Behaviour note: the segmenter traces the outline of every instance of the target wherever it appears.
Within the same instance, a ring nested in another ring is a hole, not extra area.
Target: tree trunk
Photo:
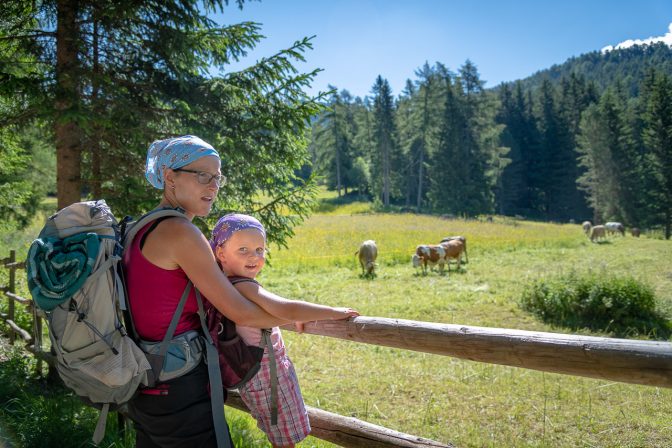
[[[389,198],[390,182],[390,151],[386,141],[384,144],[383,151],[383,205],[387,208],[390,204]]]
[[[88,144],[91,159],[90,188],[93,193],[93,197],[97,199],[103,197],[102,186],[102,165],[101,142],[102,138],[101,133],[101,126],[96,121],[93,125],[93,132]],[[99,50],[98,11],[95,7],[93,19],[93,70],[92,93],[93,112],[96,117],[102,117],[102,111],[99,101],[99,77],[101,73],[99,59]]]
[[[417,214],[421,212],[422,199],[423,191],[423,180],[424,172],[423,174],[424,160],[424,154],[425,148],[424,135],[422,145],[420,149],[419,165],[418,174],[418,186],[416,207]]]
[[[337,180],[336,178],[337,186],[338,196],[340,199],[341,195],[341,190],[342,186],[341,181],[341,169],[340,150],[340,146],[338,142],[337,141],[336,148],[336,172]]]
[[[54,126],[57,161],[57,196],[59,209],[81,200],[81,130],[77,122],[76,117],[79,100],[78,85],[77,49],[78,27],[76,21],[78,1],[58,0],[57,4],[56,51],[56,80],[55,117]]]
[[[416,209],[418,214],[421,212],[422,200],[423,195],[424,159],[427,143],[427,131],[429,124],[429,99],[431,84],[428,79],[428,81],[424,90],[423,105],[423,117],[420,153],[418,175],[418,185]]]

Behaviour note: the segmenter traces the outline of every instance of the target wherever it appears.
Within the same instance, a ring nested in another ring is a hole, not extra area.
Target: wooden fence
[[[475,361],[630,383],[672,388],[672,343],[570,335],[552,333],[456,325],[362,316],[348,321],[320,321],[306,324],[304,332],[358,342],[449,356]],[[343,416],[307,406],[313,436],[346,447],[451,447],[452,445],[398,432],[353,418]],[[32,300],[16,295],[16,271],[25,268],[24,263],[16,262],[16,253],[12,250],[9,257],[2,260],[0,266],[9,269],[9,284],[0,288],[8,299],[8,312],[0,316],[8,324],[10,342],[14,342],[17,336],[24,340],[27,349],[42,360],[52,364],[52,356],[42,350],[42,315],[35,310]],[[21,328],[15,321],[15,302],[26,306],[32,315],[32,332]],[[238,396],[232,393],[226,404],[247,411]],[[293,330],[293,326],[287,326],[285,330]]]

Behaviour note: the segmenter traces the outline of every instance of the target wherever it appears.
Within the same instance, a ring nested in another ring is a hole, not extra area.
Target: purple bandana
[[[232,213],[223,216],[219,219],[212,232],[212,236],[210,240],[210,245],[214,252],[216,248],[228,240],[235,232],[250,228],[257,229],[266,240],[266,233],[262,224],[255,218],[251,216],[242,214]]]

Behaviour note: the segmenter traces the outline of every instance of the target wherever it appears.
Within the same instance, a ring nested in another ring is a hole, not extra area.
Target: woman
[[[239,294],[218,267],[207,239],[191,221],[196,216],[208,216],[223,180],[220,157],[213,147],[197,137],[188,135],[154,142],[149,147],[146,166],[146,178],[153,187],[164,190],[158,207],[182,208],[186,217],[173,217],[151,223],[139,231],[123,259],[130,305],[136,330],[142,340],[161,341],[187,283],[190,279],[204,296],[225,315],[237,324],[262,328],[275,326],[286,322],[272,316]],[[136,424],[136,447],[215,447],[216,443],[210,399],[207,367],[202,362],[197,368],[180,377],[143,390],[129,405],[129,415]],[[195,295],[192,289],[174,335],[201,328]]]

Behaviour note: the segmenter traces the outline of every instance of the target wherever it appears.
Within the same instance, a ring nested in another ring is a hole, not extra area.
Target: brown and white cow
[[[448,266],[448,270],[450,273],[450,259],[453,259],[457,261],[457,270],[459,270],[461,262],[462,254],[465,253],[466,255],[466,239],[464,242],[458,239],[454,239],[441,243],[445,250],[445,259]]]
[[[355,252],[355,255],[358,255],[360,264],[362,269],[362,276],[371,278],[375,277],[375,271],[377,255],[377,248],[376,244],[374,240],[365,240],[361,245],[357,252]]]
[[[445,260],[446,252],[445,248],[441,244],[437,245],[420,245],[416,247],[416,251],[412,258],[413,266],[416,268],[421,266],[423,274],[427,274],[427,268],[432,268],[437,265],[439,266],[439,270],[442,274],[446,259]]]
[[[465,263],[468,263],[467,245],[467,241],[465,237],[463,236],[453,236],[449,237],[446,237],[442,239],[440,243],[442,244],[448,242],[448,241],[457,240],[462,242],[464,247]]]

